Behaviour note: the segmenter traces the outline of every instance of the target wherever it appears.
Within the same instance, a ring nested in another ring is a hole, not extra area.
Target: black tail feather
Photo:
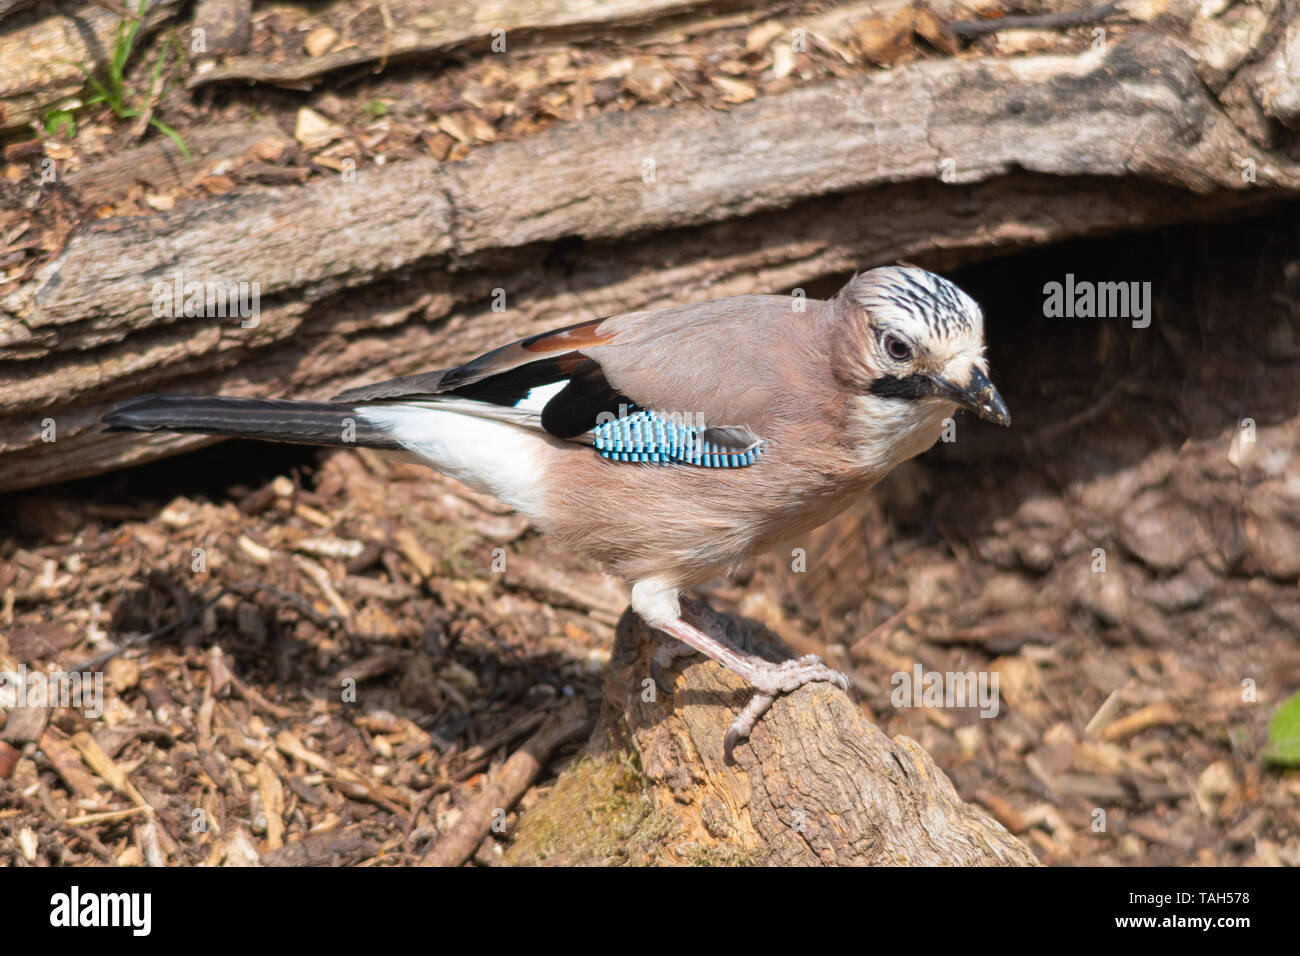
[[[317,402],[193,395],[162,394],[141,396],[120,403],[102,417],[107,431],[174,431],[316,445],[354,445],[376,448],[400,448],[390,435],[365,422],[352,407]]]

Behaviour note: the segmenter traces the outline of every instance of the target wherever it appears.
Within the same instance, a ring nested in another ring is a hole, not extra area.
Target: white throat
[[[862,467],[878,480],[899,464],[930,448],[941,437],[945,421],[955,413],[951,403],[936,399],[904,400],[867,394],[854,397],[849,417],[848,432]]]

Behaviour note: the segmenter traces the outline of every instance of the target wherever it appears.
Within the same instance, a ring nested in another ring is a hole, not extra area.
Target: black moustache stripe
[[[934,384],[928,377],[918,374],[912,374],[904,377],[892,376],[883,376],[873,380],[869,388],[870,393],[884,397],[893,397],[909,399],[914,399],[934,394]]]

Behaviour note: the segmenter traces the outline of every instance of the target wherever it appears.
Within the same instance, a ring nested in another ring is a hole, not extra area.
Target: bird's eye
[[[889,356],[896,361],[903,362],[910,360],[913,354],[911,346],[900,338],[892,334],[886,334],[883,341],[884,348]]]

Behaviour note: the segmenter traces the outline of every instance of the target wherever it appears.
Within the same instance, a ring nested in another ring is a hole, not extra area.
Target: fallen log
[[[420,160],[358,170],[355,183],[319,178],[300,187],[248,190],[149,216],[95,221],[74,234],[61,255],[0,302],[0,489],[25,487],[97,472],[194,446],[194,438],[101,436],[94,423],[111,400],[148,390],[225,389],[240,394],[326,396],[353,383],[463,360],[505,338],[584,318],[720,295],[795,287],[835,272],[905,256],[938,267],[1001,248],[1208,216],[1293,194],[1300,188],[1300,165],[1247,140],[1197,78],[1195,61],[1169,38],[1150,34],[1077,56],[935,60],[765,97],[723,114],[693,107],[605,115],[477,150],[459,164]],[[184,279],[256,282],[261,313],[254,327],[154,310],[157,285]],[[489,303],[495,288],[507,291],[508,310],[494,312]],[[1254,182],[1242,178],[1241,157],[1251,156]],[[736,163],[740,155],[762,155],[762,163]],[[566,267],[552,268],[557,247]]]
[[[357,173],[356,181],[315,180],[299,190],[268,190],[214,199],[140,221],[110,220],[92,225],[71,240],[62,258],[2,302],[11,319],[0,326],[0,359],[84,349],[164,323],[139,312],[153,303],[152,284],[179,263],[198,275],[257,277],[264,298],[299,289],[309,298],[342,286],[356,286],[405,266],[439,258],[458,260],[486,252],[576,236],[591,240],[714,222],[783,207],[811,197],[906,181],[981,182],[1019,170],[1062,176],[1142,177],[1204,194],[1214,189],[1300,191],[1300,163],[1260,154],[1252,182],[1242,179],[1239,158],[1253,149],[1198,85],[1193,60],[1169,39],[1151,35],[1079,56],[927,61],[886,74],[848,79],[762,99],[723,114],[691,107],[603,115],[476,151],[466,162],[443,165],[426,158]],[[762,163],[736,163],[746,153],[762,156]]]

